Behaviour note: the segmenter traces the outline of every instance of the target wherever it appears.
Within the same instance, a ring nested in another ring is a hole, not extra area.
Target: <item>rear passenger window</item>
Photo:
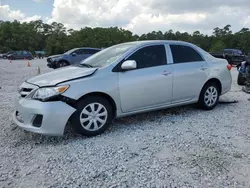
[[[165,47],[164,45],[154,45],[156,46],[152,46],[144,47],[140,49],[130,56],[127,60],[135,60],[137,63],[137,69],[151,67],[163,65],[166,65],[167,63]]]
[[[173,59],[174,63],[182,63],[191,62],[204,61],[200,54],[197,51],[190,47],[181,45],[170,45],[171,51],[172,51]]]

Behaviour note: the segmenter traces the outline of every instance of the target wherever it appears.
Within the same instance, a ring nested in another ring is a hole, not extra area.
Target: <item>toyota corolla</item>
[[[196,103],[203,109],[207,110],[211,110],[217,105],[220,96],[230,91],[231,87],[232,79],[230,71],[231,67],[226,60],[215,58],[205,51],[193,44],[179,41],[137,41],[115,45],[101,51],[82,61],[79,66],[71,66],[63,68],[26,80],[20,87],[15,104],[16,109],[13,116],[15,123],[20,127],[28,131],[48,135],[64,135],[65,126],[69,121],[76,131],[85,136],[94,136],[100,134],[106,130],[114,118],[118,118],[134,114],[155,110]]]

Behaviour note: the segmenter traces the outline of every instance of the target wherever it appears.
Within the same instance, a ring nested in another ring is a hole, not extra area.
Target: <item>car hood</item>
[[[40,87],[49,86],[53,86],[58,84],[64,82],[81,78],[94,74],[97,69],[98,68],[85,68],[73,66],[69,66],[69,67],[60,68],[44,74],[28,79],[26,82],[36,85]]]
[[[47,57],[50,58],[57,58],[62,56],[64,54],[56,54],[58,55],[54,55]]]

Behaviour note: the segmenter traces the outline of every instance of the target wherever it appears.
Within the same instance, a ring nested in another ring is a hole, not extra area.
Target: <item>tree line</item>
[[[32,52],[43,50],[49,55],[62,53],[73,48],[80,47],[91,47],[104,48],[119,43],[140,40],[179,40],[194,43],[205,50],[210,52],[219,51],[225,48],[237,48],[248,54],[250,51],[250,32],[248,28],[243,28],[239,31],[233,34],[231,30],[231,25],[227,25],[222,28],[217,27],[213,29],[213,34],[209,36],[196,31],[191,34],[186,32],[182,32],[170,30],[162,31],[154,31],[140,35],[133,34],[131,31],[116,27],[103,28],[99,27],[93,28],[87,27],[76,30],[71,29],[67,30],[65,26],[61,23],[54,22],[50,24],[45,23],[41,20],[34,21],[27,23],[28,22],[21,23],[16,20],[12,22],[8,21],[0,21],[0,51],[1,53],[13,50],[28,50]]]

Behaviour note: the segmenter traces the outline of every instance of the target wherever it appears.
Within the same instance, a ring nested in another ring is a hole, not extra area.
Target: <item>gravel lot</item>
[[[31,67],[27,67],[27,61],[12,61],[12,65],[7,60],[0,60],[0,128],[0,187],[17,187],[21,188],[36,187],[160,187],[250,187],[250,125],[249,121],[250,101],[247,100],[250,96],[242,92],[240,87],[236,84],[237,70],[232,70],[234,82],[231,92],[222,97],[221,100],[236,100],[240,102],[233,104],[221,104],[212,111],[203,111],[190,106],[142,114],[117,120],[111,128],[99,137],[87,138],[70,133],[62,137],[48,137],[26,132],[16,127],[13,123],[11,118],[14,98],[19,85],[27,78],[36,75],[38,66],[40,67],[42,73],[53,70],[47,68],[45,60],[31,60]]]

